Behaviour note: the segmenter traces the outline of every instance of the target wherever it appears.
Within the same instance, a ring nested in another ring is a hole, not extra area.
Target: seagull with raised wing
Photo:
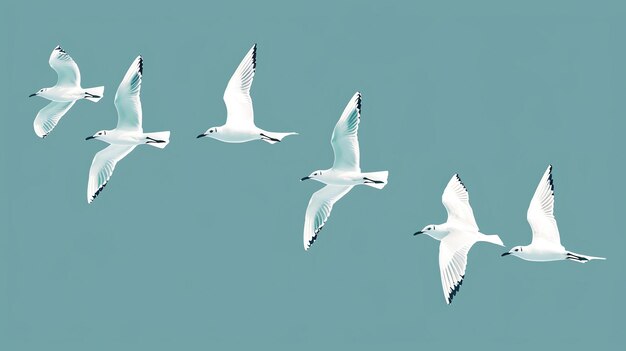
[[[436,225],[432,224],[428,225],[413,235],[425,234],[440,241],[439,252],[439,265],[444,296],[446,303],[450,304],[459,290],[464,278],[466,269],[468,252],[475,243],[481,241],[504,246],[498,235],[487,235],[480,232],[478,227],[470,204],[468,191],[459,176],[455,173],[448,183],[442,195],[442,202],[447,211],[448,218],[445,223]]]
[[[356,185],[365,185],[380,189],[384,188],[387,183],[388,171],[362,173],[360,167],[360,156],[358,139],[357,135],[361,112],[361,95],[358,91],[351,99],[344,110],[332,133],[331,142],[334,153],[334,163],[331,169],[323,170],[317,170],[300,180],[312,179],[326,184],[326,186],[312,195],[307,208],[305,216],[303,241],[305,251],[311,246],[330,215],[333,205],[346,194]]]
[[[102,190],[109,180],[117,163],[132,151],[138,145],[146,144],[162,149],[169,143],[170,131],[150,133],[144,133],[142,126],[142,111],[140,95],[143,71],[143,58],[139,55],[131,65],[117,90],[114,102],[118,113],[118,120],[117,127],[112,130],[101,130],[85,140],[95,139],[104,141],[110,145],[96,154],[90,166],[87,194],[87,200],[90,204]]]
[[[242,61],[231,78],[227,86],[223,97],[227,110],[227,115],[226,124],[216,127],[209,128],[206,132],[197,136],[197,138],[210,137],[224,142],[233,143],[241,143],[256,140],[262,140],[272,144],[279,142],[286,136],[299,134],[294,132],[283,133],[275,132],[270,132],[259,128],[255,125],[252,101],[250,94],[250,90],[255,73],[256,67],[256,55],[257,45],[254,44]]]
[[[500,256],[512,255],[528,261],[541,262],[550,261],[569,260],[581,263],[585,263],[591,260],[603,260],[606,258],[583,255],[571,252],[566,250],[561,244],[559,231],[556,220],[554,216],[554,187],[552,173],[552,165],[549,165],[544,173],[532,198],[527,213],[527,219],[532,230],[532,241],[530,245],[524,246],[515,246],[509,251]]]
[[[28,97],[39,96],[51,101],[48,105],[39,111],[34,121],[34,128],[35,132],[39,137],[44,138],[52,131],[59,121],[73,105],[78,100],[85,99],[94,102],[98,102],[103,96],[104,90],[104,86],[89,88],[82,88],[80,71],[74,60],[58,45],[52,52],[49,59],[49,64],[56,72],[58,76],[57,82],[55,86],[47,88],[43,88]]]

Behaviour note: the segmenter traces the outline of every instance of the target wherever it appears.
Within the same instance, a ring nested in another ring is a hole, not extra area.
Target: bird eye
[[[209,133],[213,133],[213,130],[210,130]]]

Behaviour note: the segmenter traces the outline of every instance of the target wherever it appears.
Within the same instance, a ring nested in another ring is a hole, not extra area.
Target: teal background
[[[13,1],[0,4],[2,78],[0,132],[0,350],[447,350],[610,349],[623,344],[624,287],[624,147],[626,79],[626,5],[619,1],[388,1],[296,1],[150,2],[65,2]],[[525,210],[547,164],[554,163],[556,214],[565,246],[575,252],[609,258],[583,265],[571,262],[533,263],[500,256],[504,248],[479,243],[471,250],[466,280],[451,306],[444,304],[438,268],[438,242],[411,234],[427,224],[446,221],[440,196],[452,173],[459,172],[468,189],[481,231],[500,234],[508,248],[531,241]],[[308,199],[322,184],[298,179],[332,163],[331,131],[346,103],[357,89],[364,94],[359,136],[363,171],[390,170],[390,183],[383,191],[359,186],[339,202],[311,251],[302,251],[302,227]],[[172,143],[164,150],[140,146],[119,164],[108,186],[91,206],[86,203],[87,175],[93,155],[106,144],[83,140],[97,130],[115,127],[114,93],[128,66],[139,53],[145,58],[142,98],[145,131],[172,130]],[[268,130],[301,132],[274,146],[265,143],[227,144],[194,136],[225,121],[222,93],[234,69],[254,42],[258,43],[258,66],[252,92],[257,123]],[[106,85],[105,96],[98,104],[80,100],[45,141],[35,137],[31,122],[46,100],[26,97],[39,88],[54,85],[57,76],[46,61],[59,43],[80,65],[84,87]]]

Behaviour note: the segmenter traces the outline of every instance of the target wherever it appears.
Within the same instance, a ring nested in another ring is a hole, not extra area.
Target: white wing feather
[[[140,97],[143,69],[143,59],[139,55],[132,63],[119,86],[115,96],[114,102],[118,113],[118,123],[116,129],[120,130],[135,131],[142,132],[142,110]]]
[[[449,234],[441,240],[439,252],[439,263],[443,292],[447,304],[451,303],[454,297],[459,290],[464,278],[467,264],[467,254],[475,242],[474,238],[467,233],[454,231]]]
[[[52,52],[49,59],[49,64],[58,74],[57,86],[71,86],[80,87],[81,79],[79,68],[73,59],[58,45]]]
[[[255,74],[256,64],[256,50],[257,46],[255,43],[245,56],[232,76],[225,90],[223,98],[227,109],[227,125],[246,126],[254,126],[253,107],[250,92],[251,85]]]
[[[304,234],[303,238],[305,251],[313,244],[316,239],[318,234],[323,227],[330,215],[334,204],[352,189],[353,186],[325,185],[325,187],[313,194],[310,200],[306,211],[304,227]]]
[[[345,108],[333,131],[331,142],[334,153],[334,160],[333,169],[339,169],[360,172],[360,156],[358,138],[358,128],[360,120],[361,110],[361,94],[356,92]]]
[[[554,216],[554,190],[552,174],[552,165],[549,165],[541,179],[530,203],[527,213],[527,219],[532,229],[533,237],[533,241],[538,240],[546,240],[560,245],[560,236],[556,220]]]
[[[112,175],[117,163],[132,151],[137,146],[133,145],[109,145],[109,146],[97,153],[94,157],[90,168],[89,175],[87,197],[88,203],[90,203],[96,198],[106,185]]]
[[[442,196],[442,202],[447,210],[448,216],[447,224],[456,228],[463,228],[468,230],[477,231],[479,230],[469,201],[469,195],[467,190],[457,173],[451,179],[446,187]]]
[[[57,102],[53,101],[39,111],[34,121],[34,128],[35,132],[39,137],[44,138],[52,131],[60,120],[73,105],[76,101],[66,102]]]

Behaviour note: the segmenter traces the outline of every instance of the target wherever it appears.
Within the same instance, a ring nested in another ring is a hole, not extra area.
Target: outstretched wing
[[[115,96],[114,102],[118,113],[118,123],[116,129],[120,130],[137,131],[142,132],[142,110],[140,97],[143,67],[143,59],[139,55],[132,63],[119,86]]]
[[[345,108],[333,131],[331,142],[334,153],[334,160],[333,169],[347,170],[360,172],[360,156],[358,138],[358,128],[360,120],[361,108],[361,94],[356,92]]]
[[[546,240],[560,245],[560,236],[556,220],[554,216],[554,190],[552,174],[552,165],[549,165],[541,179],[530,203],[527,213],[527,219],[531,227],[533,235],[533,241],[540,239]]]
[[[52,52],[49,59],[49,65],[57,72],[58,78],[56,86],[74,86],[79,87],[81,82],[80,72],[78,67],[74,60],[58,45]]]
[[[227,86],[223,97],[227,110],[227,119],[226,124],[240,126],[254,126],[253,107],[250,92],[251,85],[255,74],[256,64],[256,52],[257,46],[255,43],[245,56],[232,76]]]
[[[454,231],[449,234],[441,240],[439,251],[439,264],[442,284],[444,296],[447,304],[451,303],[454,297],[459,290],[464,278],[467,264],[467,254],[475,242],[473,237],[464,232]]]
[[[97,153],[94,157],[89,173],[87,196],[88,203],[90,203],[96,198],[106,185],[112,175],[117,163],[132,151],[137,146],[133,145],[109,145],[109,146]]]
[[[447,185],[442,196],[442,202],[447,210],[448,216],[447,224],[457,228],[463,228],[474,231],[478,231],[479,229],[475,220],[472,208],[470,204],[468,191],[458,175],[455,173]]]
[[[309,202],[306,212],[304,226],[304,249],[307,251],[316,239],[318,234],[323,227],[331,213],[333,205],[346,194],[351,190],[353,186],[326,185],[325,187],[313,194]]]
[[[66,102],[59,102],[53,101],[39,111],[34,121],[34,128],[35,132],[39,137],[44,138],[52,131],[60,120],[73,105],[76,101]]]

